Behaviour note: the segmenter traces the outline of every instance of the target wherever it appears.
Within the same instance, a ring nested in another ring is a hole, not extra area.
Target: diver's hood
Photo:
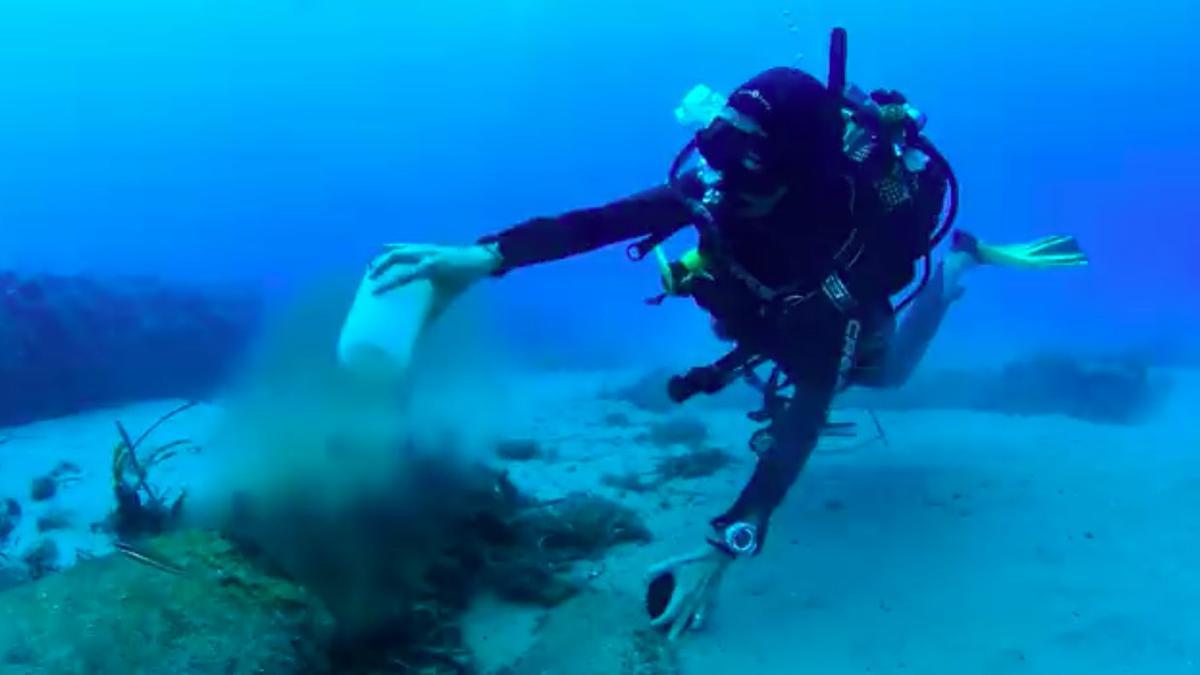
[[[844,121],[841,112],[841,97],[828,89],[824,83],[806,72],[794,68],[776,67],[759,73],[738,87],[728,98],[726,111],[699,133],[696,140],[696,148],[708,164],[719,171],[740,174],[749,171],[770,174],[776,179],[814,173],[841,155]],[[755,167],[745,166],[749,157]]]

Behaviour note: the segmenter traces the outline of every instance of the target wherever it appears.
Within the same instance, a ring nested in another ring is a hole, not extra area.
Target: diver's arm
[[[833,387],[804,385],[796,387],[796,393],[785,412],[772,424],[771,431],[774,441],[771,448],[761,454],[751,477],[735,502],[725,513],[713,519],[712,524],[719,536],[726,537],[726,541],[715,543],[729,545],[730,528],[742,523],[752,526],[756,531],[756,541],[752,553],[757,553],[765,540],[770,517],[783,500],[817,445],[820,430],[826,419],[827,411],[833,396]]]
[[[430,280],[439,288],[444,300],[455,296],[476,282],[488,276],[499,276],[513,269],[576,255],[621,241],[676,229],[690,222],[695,215],[687,198],[703,190],[698,178],[690,175],[682,178],[677,187],[659,186],[602,206],[571,211],[557,217],[537,218],[480,239],[474,245],[454,246],[397,243],[385,245],[385,252],[372,261],[370,275],[375,282],[374,294],[386,293],[420,279]]]
[[[693,212],[685,200],[675,188],[663,185],[602,206],[576,210],[554,217],[535,218],[497,233],[481,238],[478,243],[491,246],[502,262],[495,273],[501,274],[509,270],[577,255],[619,242],[686,225],[693,217]],[[684,179],[683,190],[690,194],[699,189],[698,180],[689,176]]]

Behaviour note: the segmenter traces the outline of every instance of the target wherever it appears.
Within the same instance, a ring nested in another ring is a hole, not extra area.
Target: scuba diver
[[[1015,247],[992,247],[958,231],[950,254],[934,273],[932,250],[950,234],[958,205],[958,185],[948,162],[922,132],[926,120],[896,91],[877,91],[869,95],[845,83],[846,33],[834,30],[827,82],[795,68],[776,67],[757,74],[736,89],[676,158],[666,183],[609,203],[527,221],[463,246],[392,244],[371,265],[379,294],[421,278],[432,281],[441,305],[479,280],[631,240],[629,256],[641,260],[678,231],[693,226],[698,234],[697,249],[672,263],[660,258],[667,295],[686,295],[711,315],[717,334],[734,346],[727,356],[672,379],[669,394],[677,401],[718,390],[767,362],[776,370],[761,384],[767,396],[761,419],[767,426],[751,440],[758,459],[752,475],[734,502],[714,519],[697,551],[659,564],[651,570],[646,601],[652,625],[666,630],[672,639],[701,624],[723,574],[733,561],[756,555],[766,543],[770,520],[816,447],[836,394],[851,384],[894,386],[907,379],[953,298],[962,272],[977,264],[994,262],[1049,266],[1083,264],[1083,255],[1068,236]],[[923,261],[920,289],[898,304],[892,300],[913,284]],[[897,315],[915,298],[908,317],[896,331]]]

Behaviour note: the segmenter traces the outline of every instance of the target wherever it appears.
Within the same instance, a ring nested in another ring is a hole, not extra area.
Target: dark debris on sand
[[[680,479],[696,479],[710,476],[725,468],[734,462],[733,456],[721,449],[709,448],[661,458],[657,463],[656,472],[662,482]]]
[[[596,559],[613,546],[650,540],[650,532],[634,511],[596,495],[574,493],[560,500],[537,502],[522,495],[501,471],[433,459],[415,461],[397,481],[398,500],[366,495],[341,513],[322,513],[300,498],[281,510],[243,500],[225,534],[188,530],[124,541],[115,555],[82,562],[57,574],[47,574],[57,553],[49,539],[35,553],[42,558],[43,578],[0,593],[0,674],[35,667],[44,672],[251,674],[305,675],[475,672],[458,621],[475,594],[486,589],[512,601],[550,608],[577,596],[585,587],[584,575],[572,573],[575,564]]]
[[[510,461],[529,461],[543,458],[547,455],[540,443],[531,439],[505,439],[497,443],[495,450],[499,458]]]
[[[168,496],[154,484],[152,467],[175,452],[198,451],[187,439],[153,441],[151,431],[191,405],[169,411],[149,428],[132,433],[118,421],[112,449],[112,480],[116,509],[107,521],[92,526],[119,539],[119,554],[84,562],[57,574],[58,549],[47,538],[18,564],[35,580],[0,594],[0,673],[5,673],[5,657],[52,672],[332,674],[471,673],[474,667],[460,628],[460,616],[478,594],[486,590],[514,602],[551,608],[578,596],[588,583],[586,571],[611,547],[650,540],[650,531],[634,511],[595,494],[575,494],[542,503],[522,493],[501,470],[456,459],[458,453],[403,447],[395,474],[335,502],[311,497],[324,486],[307,483],[281,488],[267,499],[238,495],[219,534],[182,530],[183,494]],[[502,444],[496,452],[515,460],[547,455],[536,441],[517,439]],[[0,527],[12,531],[21,515],[14,499],[0,503]],[[55,490],[73,476],[68,466],[45,477]],[[49,531],[63,525],[53,510],[42,516],[39,527]]]
[[[46,576],[58,570],[59,549],[52,539],[45,539],[29,550],[21,559],[29,579],[36,580]]]
[[[628,415],[622,412],[611,412],[606,414],[602,422],[607,426],[615,428],[626,428],[632,426],[633,422]]]
[[[645,473],[634,471],[628,471],[618,474],[606,474],[601,477],[601,484],[625,492],[642,493],[651,492],[658,488],[661,483]]]
[[[18,524],[22,515],[22,510],[20,504],[15,499],[9,498],[5,498],[0,504],[0,544],[3,544]]]
[[[57,492],[58,486],[57,482],[49,476],[41,476],[33,479],[30,488],[30,499],[36,502],[45,501],[54,497]]]
[[[81,471],[75,464],[68,462],[61,462],[47,475],[36,477],[31,481],[30,494],[31,500],[36,502],[49,500],[56,496],[60,488],[79,480]]]
[[[341,512],[331,514],[305,508],[303,499],[289,500],[286,513],[247,502],[239,511],[239,522],[233,524],[237,539],[252,549],[261,560],[302,583],[329,607],[336,625],[329,659],[338,673],[403,672],[471,672],[471,656],[465,649],[458,620],[472,598],[485,589],[513,602],[552,608],[579,593],[585,582],[574,566],[601,556],[607,549],[624,543],[648,541],[650,533],[635,512],[602,497],[578,493],[550,502],[537,502],[520,493],[504,473],[487,467],[431,458],[414,458],[397,478],[392,495],[364,495]]]
[[[571,600],[570,608],[547,616],[532,647],[509,668],[503,671],[504,675],[541,675],[549,673],[579,675],[675,675],[679,669],[674,650],[662,632],[645,627],[645,614],[636,598],[610,593],[586,592]]]
[[[715,474],[737,461],[734,456],[723,450],[712,448],[706,448],[661,457],[652,471],[643,473],[631,471],[620,474],[608,474],[601,477],[602,484],[619,490],[637,493],[642,493],[654,491],[666,484],[678,480],[692,480],[707,477]]]
[[[707,427],[699,418],[686,415],[679,415],[658,421],[651,425],[647,439],[653,444],[661,448],[670,448],[677,445],[695,449],[707,441],[709,435]]]
[[[58,530],[68,529],[73,525],[71,514],[64,510],[59,509],[47,512],[37,518],[36,523],[36,528],[39,533],[43,533]]]
[[[650,541],[650,532],[636,512],[602,497],[585,493],[575,493],[559,501],[530,509],[513,520],[514,529],[520,533],[526,545],[534,544],[537,550],[552,562],[566,562],[594,558],[609,548],[622,543],[642,543]]]

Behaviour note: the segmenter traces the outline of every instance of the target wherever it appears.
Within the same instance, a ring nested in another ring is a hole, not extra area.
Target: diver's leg
[[[951,304],[962,295],[961,279],[966,272],[982,264],[1033,269],[1047,269],[1088,265],[1088,257],[1073,237],[1062,235],[1049,236],[1031,242],[997,245],[983,242],[969,233],[959,230],[954,233],[950,251],[938,267],[929,284],[919,293],[890,342],[878,375],[866,382],[869,386],[898,387],[907,382],[926,352]]]
[[[899,387],[906,383],[922,360],[941,325],[949,308],[963,293],[961,280],[965,272],[979,264],[975,256],[966,251],[952,250],[937,267],[929,282],[917,295],[888,344],[881,366],[881,374],[874,384],[881,387]]]

